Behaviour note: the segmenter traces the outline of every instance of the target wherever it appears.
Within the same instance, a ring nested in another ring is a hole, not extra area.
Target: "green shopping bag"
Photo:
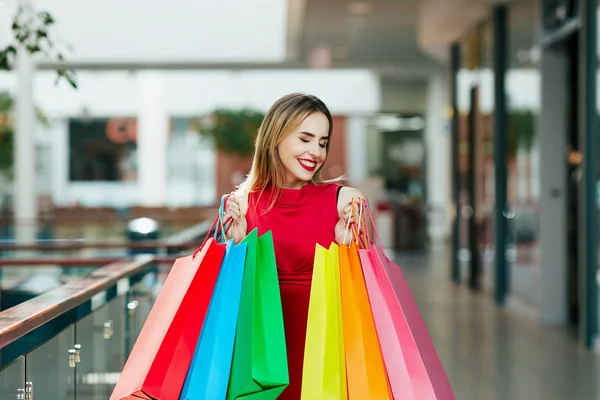
[[[259,237],[256,228],[241,243],[247,243],[246,262],[242,286],[241,299],[227,399],[275,400],[289,384],[289,377],[280,291],[271,231]]]

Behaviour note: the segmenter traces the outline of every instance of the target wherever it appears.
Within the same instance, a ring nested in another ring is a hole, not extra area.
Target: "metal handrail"
[[[111,287],[116,286],[119,295],[129,290],[129,277],[141,273],[153,267],[154,257],[150,255],[140,255],[133,261],[126,262],[124,261],[116,262],[96,270],[82,278],[76,279],[27,301],[23,302],[0,313],[0,349],[17,340],[32,331],[40,327],[49,321],[62,315],[72,309],[92,299],[97,295],[103,293]]]
[[[44,240],[29,244],[20,244],[13,241],[4,241],[0,240],[0,251],[71,251],[89,249],[126,249],[130,250],[155,249],[164,249],[168,252],[173,249],[190,248],[197,246],[209,230],[213,221],[203,221],[170,236],[162,240],[151,240],[120,242],[89,242],[82,239],[66,239]]]
[[[48,241],[43,243],[27,244],[5,243],[0,242],[0,251],[70,251],[90,249],[132,249],[136,249],[140,250],[145,249],[163,249],[170,250],[171,248],[190,247],[198,245],[198,241],[172,241],[168,239],[162,240],[147,240],[135,242],[90,242],[80,239],[64,240],[56,242]]]
[[[120,261],[127,262],[128,257],[121,256],[109,257],[101,256],[99,257],[44,257],[22,258],[0,259],[0,267],[7,266],[15,267],[19,266],[36,267],[45,267],[52,266],[71,267],[92,266],[105,265]],[[156,256],[153,258],[156,263],[166,263],[175,261],[177,254],[166,256]]]

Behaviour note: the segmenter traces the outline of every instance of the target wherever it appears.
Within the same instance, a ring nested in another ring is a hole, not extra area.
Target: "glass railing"
[[[190,241],[200,241],[206,234],[211,224],[200,224],[168,239],[174,247],[168,251],[163,250],[158,254],[128,257],[109,265],[93,267],[67,280],[61,285],[0,312],[0,399],[57,400],[77,399],[104,400],[109,398],[134,344],[161,288],[172,261],[182,252],[186,254],[194,249],[189,247]]]
[[[115,297],[76,322],[68,325],[49,340],[13,360],[0,370],[0,399],[18,399],[21,394],[33,394],[26,399],[60,400],[73,399],[105,400],[109,398],[132,347],[154,302],[159,286],[156,272],[149,271],[125,293]],[[20,347],[28,347],[18,340],[14,345],[12,353]],[[12,357],[9,352],[6,357]]]

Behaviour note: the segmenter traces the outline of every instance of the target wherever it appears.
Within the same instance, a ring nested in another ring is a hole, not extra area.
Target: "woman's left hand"
[[[359,214],[361,202],[367,202],[366,198],[362,192],[354,188],[348,187],[343,187],[340,192],[338,200],[338,213],[340,218],[335,227],[335,240],[340,245],[350,245],[353,238],[352,230],[352,225],[357,223],[354,216],[360,215]]]
[[[351,225],[353,221],[352,210],[352,202],[343,209],[343,214],[340,218],[335,227],[335,238],[336,242],[340,245],[350,245],[352,238],[352,233],[350,229],[347,229],[349,222]]]

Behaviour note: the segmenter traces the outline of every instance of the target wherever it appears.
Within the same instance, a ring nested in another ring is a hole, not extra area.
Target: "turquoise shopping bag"
[[[234,343],[239,309],[247,245],[243,243],[235,246],[230,239],[227,244],[225,257],[201,334],[199,338],[180,398],[182,400],[224,399],[227,391],[232,360]]]

